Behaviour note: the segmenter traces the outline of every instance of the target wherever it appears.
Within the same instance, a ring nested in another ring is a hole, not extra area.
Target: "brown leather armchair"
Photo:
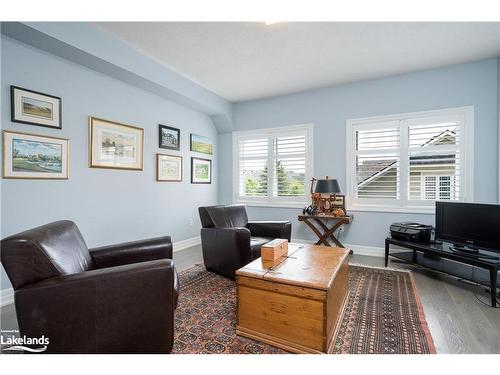
[[[1,260],[15,291],[15,306],[21,335],[40,337],[44,334],[49,340],[47,352],[54,353],[169,353],[173,347],[174,315],[179,288],[179,283],[172,259],[172,244],[169,236],[96,248],[89,250],[77,226],[72,221],[57,221],[6,238],[1,241]]]
[[[206,269],[234,279],[236,271],[250,262],[260,257],[262,245],[276,238],[282,238],[290,241],[291,235],[291,223],[287,221],[249,221],[245,205],[239,205],[199,207],[199,213],[202,226],[201,233],[202,250],[204,262]]]

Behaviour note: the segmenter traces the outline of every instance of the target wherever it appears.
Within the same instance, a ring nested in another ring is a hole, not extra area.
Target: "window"
[[[246,132],[233,132],[233,143],[235,159],[234,172],[234,191],[235,201],[252,205],[266,205],[296,207],[302,207],[309,199],[309,182],[312,177],[312,125],[305,125]]]
[[[354,210],[392,211],[403,212],[434,212],[434,200],[450,200],[465,201],[472,200],[473,114],[473,107],[457,108],[347,121],[347,198],[348,208]]]

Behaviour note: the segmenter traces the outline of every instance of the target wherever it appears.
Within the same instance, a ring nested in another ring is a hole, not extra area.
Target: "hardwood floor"
[[[454,278],[436,273],[419,267],[391,260],[388,267],[411,269],[414,275],[429,327],[438,353],[500,353],[500,309],[494,309],[479,302],[474,295],[474,291],[488,303],[488,294],[481,288],[459,281]],[[201,247],[197,246],[174,253],[174,259],[177,270],[181,271],[202,262]],[[14,306],[12,304],[1,308],[1,328],[5,330],[17,329]],[[363,256],[354,254],[351,258],[351,263],[383,267],[383,258]]]

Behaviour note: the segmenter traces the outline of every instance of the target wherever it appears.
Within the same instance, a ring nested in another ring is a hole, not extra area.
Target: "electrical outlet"
[[[194,225],[194,221],[193,218],[189,218],[189,222],[188,220],[189,226],[193,226]]]

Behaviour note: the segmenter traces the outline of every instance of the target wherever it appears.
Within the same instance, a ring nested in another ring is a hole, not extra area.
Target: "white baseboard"
[[[385,257],[385,249],[381,247],[376,247],[361,245],[359,245],[344,243],[345,247],[353,250],[354,254],[359,255],[371,256],[376,257]],[[317,241],[310,240],[298,239],[292,239],[292,242],[313,244]]]
[[[175,252],[186,249],[191,247],[196,246],[201,244],[201,238],[202,237],[198,236],[197,237],[189,238],[188,239],[176,242],[173,243],[173,251]]]
[[[344,246],[353,250],[354,254],[359,255],[371,256],[376,257],[384,257],[385,255],[385,249],[381,247],[376,247],[361,245],[349,244],[345,243]]]
[[[0,303],[1,307],[14,303],[14,292],[13,288],[6,288],[8,289],[3,289],[1,290]]]

